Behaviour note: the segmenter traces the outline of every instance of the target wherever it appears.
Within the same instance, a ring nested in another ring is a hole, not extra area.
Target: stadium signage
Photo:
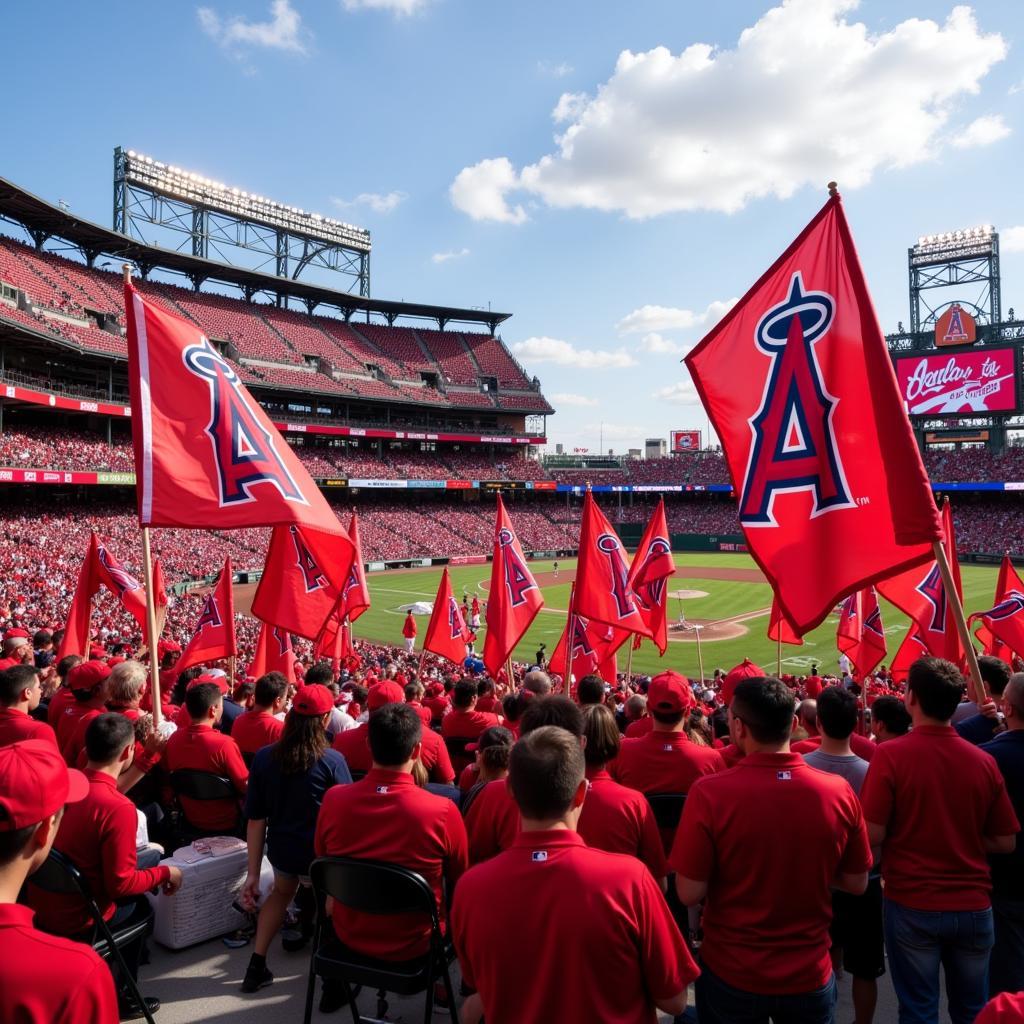
[[[349,487],[353,489],[359,488],[372,489],[383,489],[388,488],[403,489],[408,488],[409,482],[405,480],[382,479],[370,478],[349,478]]]
[[[983,412],[1009,412],[1017,409],[1016,366],[1015,351],[1011,348],[988,348],[961,352],[900,358],[896,363],[896,370],[903,399],[910,414],[931,416]]]
[[[406,482],[409,489],[445,489],[446,485],[446,481],[442,480],[410,480]]]
[[[701,431],[697,430],[673,430],[670,434],[670,450],[673,454],[700,450],[701,446]]]
[[[0,482],[11,483],[93,485],[135,485],[135,473],[87,472],[53,471],[48,470],[4,468],[0,470]]]
[[[974,318],[957,304],[952,304],[942,315],[937,322],[935,330],[935,345],[939,347],[972,344],[977,340],[976,325]]]
[[[466,490],[473,489],[474,482],[469,480],[446,480],[445,485],[446,489],[453,490]]]

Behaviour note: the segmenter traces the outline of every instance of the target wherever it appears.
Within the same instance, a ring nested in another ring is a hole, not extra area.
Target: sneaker
[[[304,949],[313,936],[314,928],[313,921],[298,921],[294,927],[286,928],[281,932],[282,948],[288,952],[296,952]]]
[[[241,988],[242,993],[253,993],[264,987],[268,986],[273,982],[274,977],[271,971],[265,966],[261,967],[253,965],[250,965],[247,969]]]
[[[133,996],[119,1001],[119,1017],[121,1021],[127,1021],[144,1019],[146,1014],[137,1004]],[[159,998],[142,996],[150,1015],[157,1013],[161,1007]]]

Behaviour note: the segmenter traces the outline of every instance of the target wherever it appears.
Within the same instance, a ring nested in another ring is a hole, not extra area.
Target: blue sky
[[[620,451],[675,428],[705,428],[705,419],[678,358],[743,293],[824,201],[826,180],[837,178],[884,329],[907,319],[906,249],[922,234],[991,222],[1003,236],[1003,306],[1024,308],[1024,220],[1018,170],[1024,156],[1024,65],[1020,60],[1024,3],[986,0],[961,8],[946,0],[732,0],[728,3],[597,0],[209,0],[204,4],[111,2],[17,4],[6,11],[0,89],[9,101],[0,174],[103,224],[110,224],[112,150],[118,144],[290,204],[364,225],[374,233],[373,292],[376,297],[491,307],[514,314],[502,334],[559,410],[547,430],[551,440],[596,450],[602,422],[606,447]]]

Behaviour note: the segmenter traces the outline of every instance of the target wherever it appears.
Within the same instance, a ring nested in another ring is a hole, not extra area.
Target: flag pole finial
[[[131,265],[128,263],[124,263],[122,267],[124,283],[129,285],[131,282]]]
[[[835,181],[831,181],[827,183],[828,192],[830,197],[838,197],[838,183]]]

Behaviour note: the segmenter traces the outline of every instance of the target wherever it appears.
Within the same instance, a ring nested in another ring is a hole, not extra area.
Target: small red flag
[[[796,632],[802,635],[822,623],[841,598],[875,580],[930,560],[932,541],[942,538],[938,515],[839,197],[834,195],[746,295],[684,360],[721,441],[738,501],[738,517],[751,553],[763,570]]]
[[[291,636],[288,631],[278,626],[263,622],[261,628],[253,659],[249,666],[248,674],[258,679],[263,675],[274,671],[282,673],[290,682],[295,681],[294,670],[295,660],[292,645]]]
[[[357,516],[354,512],[351,518],[348,534],[354,548],[353,560],[346,580],[343,586],[338,609],[342,617],[347,617],[350,622],[356,621],[371,605],[365,574]]]
[[[308,473],[227,361],[196,325],[165,311],[126,283],[125,288],[129,377],[140,525],[220,529],[298,523],[333,533],[340,530],[337,518]]]
[[[161,558],[156,558],[153,563],[153,580],[156,626],[157,637],[162,635],[167,613],[168,599],[165,578],[163,572]],[[148,635],[148,627],[146,632],[147,644],[151,649],[152,642]]]
[[[197,623],[190,640],[174,667],[180,672],[190,667],[232,657],[238,654],[235,631],[233,591],[233,572],[230,557],[228,557],[213,588],[204,600]]]
[[[976,621],[981,623],[975,634],[984,644],[984,652],[1009,662],[1014,654],[1024,659],[1024,586],[1009,557],[1005,554],[1000,570],[993,607],[987,611],[972,614],[968,621],[969,625]]]
[[[776,598],[773,598],[767,635],[769,639],[777,643],[780,642],[785,644],[802,646],[804,642],[801,636],[797,634],[783,612]]]
[[[337,676],[342,660],[353,653],[353,647],[351,641],[351,625],[343,622],[339,628],[335,627],[330,635],[323,631],[314,643],[313,655],[315,660],[325,658],[331,661],[333,671]]]
[[[854,677],[860,679],[870,674],[881,662],[887,651],[880,609],[874,588],[870,587],[849,596],[843,603],[837,631],[837,645],[839,650],[847,655],[854,667]]]
[[[649,630],[648,634],[664,656],[667,646],[667,581],[675,572],[675,564],[672,554],[663,498],[661,499],[649,522],[631,563],[627,580],[627,586],[635,596],[639,613]]]
[[[566,692],[569,688],[570,674],[577,683],[584,675],[599,674],[606,682],[615,685],[617,670],[616,652],[629,637],[628,631],[618,630],[605,624],[594,622],[576,614],[571,616],[573,641],[572,646],[571,669],[566,664],[566,635],[568,627],[563,630],[549,662],[550,670],[563,676],[566,681]]]
[[[544,604],[540,589],[528,567],[522,548],[499,493],[497,503],[493,557],[486,613],[486,628],[483,657],[488,673],[495,679]]]
[[[445,567],[440,581],[431,616],[424,639],[423,648],[461,666],[466,658],[466,645],[472,635],[465,622],[460,606],[453,596],[447,567]]]
[[[902,682],[906,680],[910,666],[920,658],[930,654],[928,647],[919,635],[918,627],[912,623],[910,628],[895,656],[890,667],[890,672],[895,682]]]

